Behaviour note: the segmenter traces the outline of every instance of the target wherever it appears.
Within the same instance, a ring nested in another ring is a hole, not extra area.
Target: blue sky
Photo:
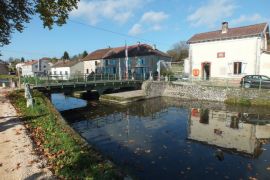
[[[23,57],[27,59],[36,59],[44,57],[61,57],[64,51],[68,51],[71,56],[86,51],[90,52],[100,48],[120,46],[124,45],[126,40],[128,45],[135,44],[138,40],[142,43],[156,44],[157,48],[161,50],[166,51],[171,48],[173,44],[179,41],[187,40],[194,34],[219,29],[222,21],[228,21],[230,27],[242,26],[247,25],[264,22],[270,22],[270,0],[187,0],[145,0],[81,0],[78,9],[70,13],[70,18],[67,23],[61,27],[54,26],[53,30],[44,29],[41,21],[35,16],[27,25],[23,33],[16,32],[12,35],[11,44],[0,49],[3,56],[0,58],[5,60],[11,57]],[[107,32],[109,31],[115,32],[119,34]],[[128,35],[122,36],[118,34]],[[105,29],[106,31],[100,30]]]

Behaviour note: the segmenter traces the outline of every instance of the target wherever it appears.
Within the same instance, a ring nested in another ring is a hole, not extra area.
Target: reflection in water
[[[207,143],[213,145],[220,147],[229,149],[233,149],[240,152],[246,153],[253,156],[258,156],[261,152],[261,146],[260,139],[270,139],[270,125],[259,125],[247,123],[243,123],[249,121],[250,117],[255,115],[245,113],[231,112],[213,110],[193,109],[192,108],[191,113],[189,127],[189,133],[188,138],[194,140]],[[208,117],[207,119],[208,123],[202,122],[200,117]],[[260,123],[260,118],[256,120]],[[199,113],[193,113],[197,111]],[[209,115],[205,115],[206,112]],[[269,118],[270,121],[270,115]]]
[[[80,99],[72,97],[65,96],[64,94],[52,94],[51,96],[51,100],[53,104],[56,108],[59,111],[63,111],[72,109],[79,108],[87,106],[87,101]]]
[[[120,106],[97,102],[89,102],[87,107],[62,112],[62,114],[72,125],[87,141],[98,149],[105,155],[111,158],[115,163],[124,168],[131,174],[140,179],[222,179],[226,178],[235,179],[247,179],[250,177],[256,177],[260,179],[268,179],[270,174],[267,168],[269,165],[270,157],[268,140],[270,135],[270,130],[268,109],[248,109],[240,107],[227,107],[223,104],[217,103],[185,102],[178,100],[166,98],[158,98],[134,103],[124,107]]]

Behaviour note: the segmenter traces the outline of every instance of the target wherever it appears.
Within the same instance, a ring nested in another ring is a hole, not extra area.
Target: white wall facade
[[[87,61],[83,61],[84,70],[83,71],[84,74],[91,74],[91,72],[97,73],[96,72],[96,67],[99,66],[99,65],[101,61],[102,60],[91,60]]]
[[[35,63],[31,65],[22,65],[21,68],[22,72],[22,76],[28,76],[41,75],[45,75],[49,74],[51,67],[48,62],[47,60],[40,60],[40,61]]]
[[[262,53],[260,60],[260,74],[262,75],[266,75],[270,77],[270,53]]]
[[[52,67],[51,70],[51,74],[53,79],[60,79],[67,80],[73,77],[74,76],[82,75],[83,71],[83,62],[80,62],[70,67],[69,66],[63,67]]]
[[[53,79],[57,79],[58,77],[61,78],[65,79],[65,80],[69,79],[70,75],[70,67],[52,67],[51,70],[51,77],[52,75]]]
[[[247,38],[216,41],[205,42],[190,44],[190,55],[189,60],[190,64],[190,71],[193,78],[203,79],[203,72],[202,64],[208,62],[206,63],[210,63],[210,78],[226,78],[239,79],[247,74],[259,74],[261,53],[262,41],[261,37],[251,37]],[[239,74],[234,74],[234,62],[242,62],[242,72]],[[199,70],[198,76],[194,76],[192,72],[195,69]],[[223,53],[226,55],[223,57],[218,57],[218,53]]]

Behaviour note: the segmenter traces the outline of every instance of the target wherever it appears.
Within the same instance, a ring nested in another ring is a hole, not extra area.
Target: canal
[[[116,164],[124,169],[133,177],[137,179],[247,179],[251,178],[264,179],[270,179],[270,111],[266,108],[254,108],[231,106],[227,106],[221,103],[207,102],[185,102],[177,99],[169,98],[157,98],[133,103],[127,106],[123,106],[99,102],[100,101],[87,101],[71,97],[67,97],[61,94],[54,94],[52,97],[52,102],[74,129],[82,135],[88,142]]]

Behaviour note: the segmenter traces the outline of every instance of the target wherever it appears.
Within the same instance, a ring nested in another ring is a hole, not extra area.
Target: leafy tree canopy
[[[189,56],[189,46],[185,41],[181,41],[178,43],[174,44],[172,48],[166,52],[171,56],[172,56],[173,60],[174,61],[178,61],[176,62],[182,61]]]
[[[67,60],[71,59],[70,58],[69,55],[67,51],[65,51],[62,57],[62,59]]]
[[[77,4],[80,0],[1,0],[0,3],[0,47],[9,44],[11,35],[15,30],[22,32],[24,28],[24,23],[28,23],[33,15],[38,14],[43,23],[44,28],[46,27],[52,29],[53,25],[55,24],[60,26],[66,23],[66,21],[68,18],[68,13],[75,8],[77,8]]]
[[[86,57],[88,55],[87,51],[84,51],[82,55],[82,58]]]

